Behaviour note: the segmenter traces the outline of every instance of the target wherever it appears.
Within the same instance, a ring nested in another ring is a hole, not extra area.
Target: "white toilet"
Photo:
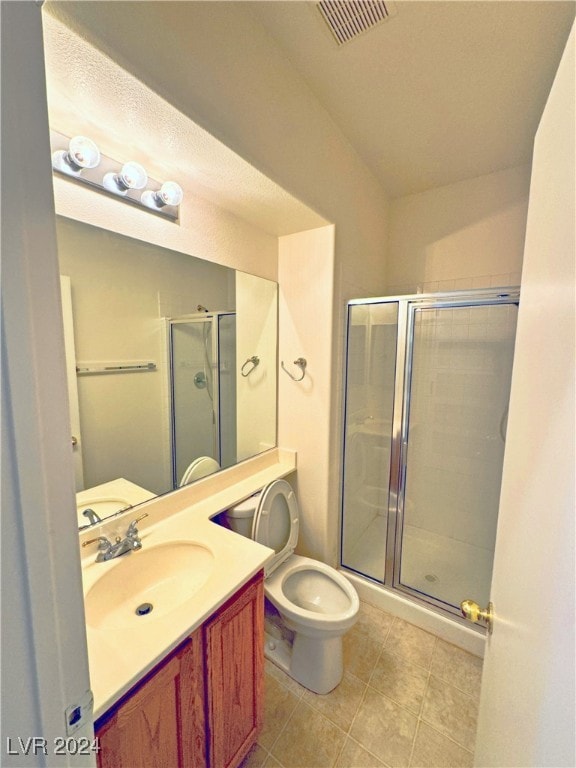
[[[265,656],[304,686],[317,693],[324,694],[337,687],[343,676],[343,636],[355,623],[359,609],[359,598],[354,588],[346,578],[331,567],[313,559],[293,554],[298,539],[299,517],[298,504],[293,490],[286,480],[277,480],[265,487],[261,493],[247,499],[225,513],[227,523],[231,529],[274,550],[276,554],[267,565],[265,573],[266,621]]]

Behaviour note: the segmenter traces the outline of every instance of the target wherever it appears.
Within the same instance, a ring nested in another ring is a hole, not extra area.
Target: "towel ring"
[[[246,378],[259,364],[260,361],[258,356],[254,355],[246,360],[244,364],[242,365],[241,370],[241,375]],[[253,366],[246,371],[245,373],[244,370],[249,363]]]
[[[307,362],[305,358],[300,357],[294,361],[294,365],[295,365],[301,369],[302,375],[299,377],[294,376],[285,366],[283,361],[281,362],[281,366],[284,371],[289,375],[291,379],[298,382],[303,380],[305,373]]]

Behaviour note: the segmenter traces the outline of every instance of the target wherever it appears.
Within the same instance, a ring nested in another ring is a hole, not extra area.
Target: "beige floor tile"
[[[393,768],[404,768],[408,766],[417,724],[417,718],[412,714],[376,691],[368,687],[363,701],[350,731],[350,736],[385,763]]]
[[[418,715],[424,696],[428,679],[428,671],[423,667],[417,666],[390,652],[385,648],[380,656],[369,681],[369,685],[393,700],[397,703]]]
[[[268,755],[268,756],[265,763],[264,762],[263,768],[283,768],[283,767],[272,755]]]
[[[347,732],[359,707],[367,684],[350,674],[345,674],[340,684],[331,692],[325,695],[319,695],[306,690],[303,696],[303,700],[315,709],[319,711],[343,730]]]
[[[414,768],[473,768],[473,753],[464,749],[433,729],[425,723],[420,722],[410,765]]]
[[[355,626],[355,627],[346,634],[343,639],[344,659],[344,666],[345,672],[349,672],[364,682],[368,682],[383,646],[382,642],[371,637]]]
[[[352,739],[348,737],[335,765],[335,768],[386,768],[385,764],[373,755]]]
[[[274,664],[269,659],[265,659],[265,673],[276,679],[279,682],[295,694],[296,696],[301,697],[307,689],[288,675],[281,669]]]
[[[258,744],[268,750],[276,740],[294,710],[300,699],[270,675],[265,674],[264,722],[262,730],[258,739]]]
[[[419,628],[400,619],[396,618],[387,638],[385,645],[386,649],[407,661],[429,669],[430,664],[436,640],[435,636]]]
[[[466,748],[474,747],[478,710],[478,704],[476,700],[453,686],[431,675],[429,679],[421,713],[421,718],[442,733]]]
[[[346,734],[320,713],[304,702],[300,701],[286,726],[271,749],[272,756],[278,760],[284,768],[328,768],[334,765],[346,738]]]
[[[258,744],[255,744],[240,765],[240,768],[263,768],[268,757],[269,753]]]
[[[375,640],[383,643],[388,635],[390,629],[394,622],[394,616],[368,603],[362,602],[355,628],[359,631],[371,637]]]
[[[479,697],[483,662],[482,659],[438,638],[433,654],[431,666],[431,672],[437,677],[453,685],[471,696]]]

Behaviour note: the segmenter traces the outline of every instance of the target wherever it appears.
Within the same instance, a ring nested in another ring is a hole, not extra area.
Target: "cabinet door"
[[[215,768],[232,768],[239,765],[255,741],[262,724],[264,615],[263,577],[261,573],[229,601],[217,615],[205,625],[205,632],[207,655],[206,670],[209,731],[209,764]]]
[[[203,646],[202,633],[198,630],[188,642],[163,664],[131,694],[115,708],[112,714],[96,732],[100,745],[98,768],[204,768],[206,763],[203,662]]]

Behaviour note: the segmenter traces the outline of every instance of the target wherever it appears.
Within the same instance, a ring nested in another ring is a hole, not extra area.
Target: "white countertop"
[[[143,549],[106,562],[95,562],[97,543],[81,548],[84,593],[85,599],[91,587],[112,568],[121,569],[126,558],[132,558],[131,567],[136,565],[139,554],[155,546],[173,542],[195,542],[209,549],[214,557],[214,565],[205,583],[194,593],[169,612],[138,616],[129,610],[126,620],[112,627],[96,629],[87,621],[87,637],[91,684],[94,697],[94,719],[100,717],[123,695],[206,620],[245,583],[262,568],[272,554],[271,550],[216,524],[210,518],[259,490],[273,480],[294,472],[296,459],[293,452],[276,449],[140,506],[80,533],[80,543],[101,535],[113,536],[117,531],[124,535],[129,522],[145,512],[149,515],[138,524]],[[110,593],[110,601],[114,601],[115,595]]]

